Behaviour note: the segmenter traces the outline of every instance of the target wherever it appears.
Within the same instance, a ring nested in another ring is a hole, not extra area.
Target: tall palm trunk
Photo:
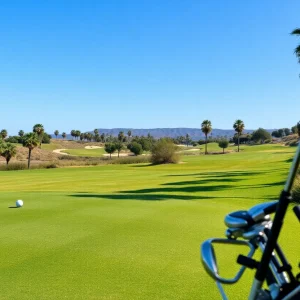
[[[29,148],[29,152],[28,161],[28,170],[30,167],[31,153],[31,151],[32,149]]]
[[[240,134],[238,134],[238,152],[239,152],[240,138]]]
[[[223,148],[223,155],[225,151],[225,148]]]
[[[205,154],[207,154],[207,134],[205,134],[206,138],[205,147]]]
[[[111,158],[111,152],[110,154],[110,160]]]

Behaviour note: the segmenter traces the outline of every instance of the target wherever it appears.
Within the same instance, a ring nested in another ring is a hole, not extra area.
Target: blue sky
[[[100,128],[124,127],[129,128],[183,127],[198,128],[204,119],[211,119],[214,128],[229,129],[237,118],[244,120],[247,129],[290,127],[300,119],[300,67],[292,51],[300,40],[288,34],[299,25],[300,0],[254,0],[250,1],[230,0],[201,1],[197,0],[161,0],[53,1],[0,1],[0,112],[0,129],[5,128],[13,135],[21,129],[29,131],[35,123],[43,123],[47,132],[52,133],[55,129],[68,132],[73,129],[84,131]]]

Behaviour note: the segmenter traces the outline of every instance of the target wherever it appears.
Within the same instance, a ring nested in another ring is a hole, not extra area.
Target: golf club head
[[[234,240],[228,239],[219,239],[210,239],[204,242],[201,246],[201,260],[204,267],[209,276],[218,282],[226,284],[234,284],[240,279],[242,275],[245,270],[244,266],[240,268],[240,269],[234,278],[230,279],[222,278],[219,274],[218,266],[217,264],[217,260],[213,246],[213,244],[224,244],[240,246],[247,246],[250,248],[250,252],[248,253],[247,257],[252,257],[255,251],[255,249],[253,245],[245,241]]]

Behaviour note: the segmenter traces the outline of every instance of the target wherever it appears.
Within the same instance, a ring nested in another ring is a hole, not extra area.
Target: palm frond
[[[297,28],[290,33],[293,35],[300,35],[300,28]]]
[[[294,53],[295,51],[296,56],[299,57],[300,57],[300,45],[296,47]]]

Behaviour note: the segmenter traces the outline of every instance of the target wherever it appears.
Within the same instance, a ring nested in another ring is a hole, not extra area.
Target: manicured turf
[[[104,149],[105,148],[100,148],[96,149],[68,149],[61,152],[63,152],[67,153],[71,155],[81,156],[86,157],[99,157],[106,153]]]
[[[108,165],[96,167],[1,172],[0,199],[0,268],[1,288],[0,299],[220,299],[214,283],[205,273],[199,259],[199,244],[209,237],[224,237],[225,228],[223,221],[225,214],[238,209],[246,209],[260,202],[276,199],[285,180],[295,148],[265,145],[245,148],[242,152],[225,155],[195,156],[183,157],[183,164],[158,166],[138,165]],[[295,268],[298,261],[299,247],[299,223],[291,214],[286,222],[281,240],[287,255]],[[238,285],[226,289],[233,299],[245,299],[250,288],[252,271],[249,271]],[[230,249],[219,253],[222,270],[233,269],[234,258]],[[20,209],[9,208],[18,199],[24,199],[24,207]]]

